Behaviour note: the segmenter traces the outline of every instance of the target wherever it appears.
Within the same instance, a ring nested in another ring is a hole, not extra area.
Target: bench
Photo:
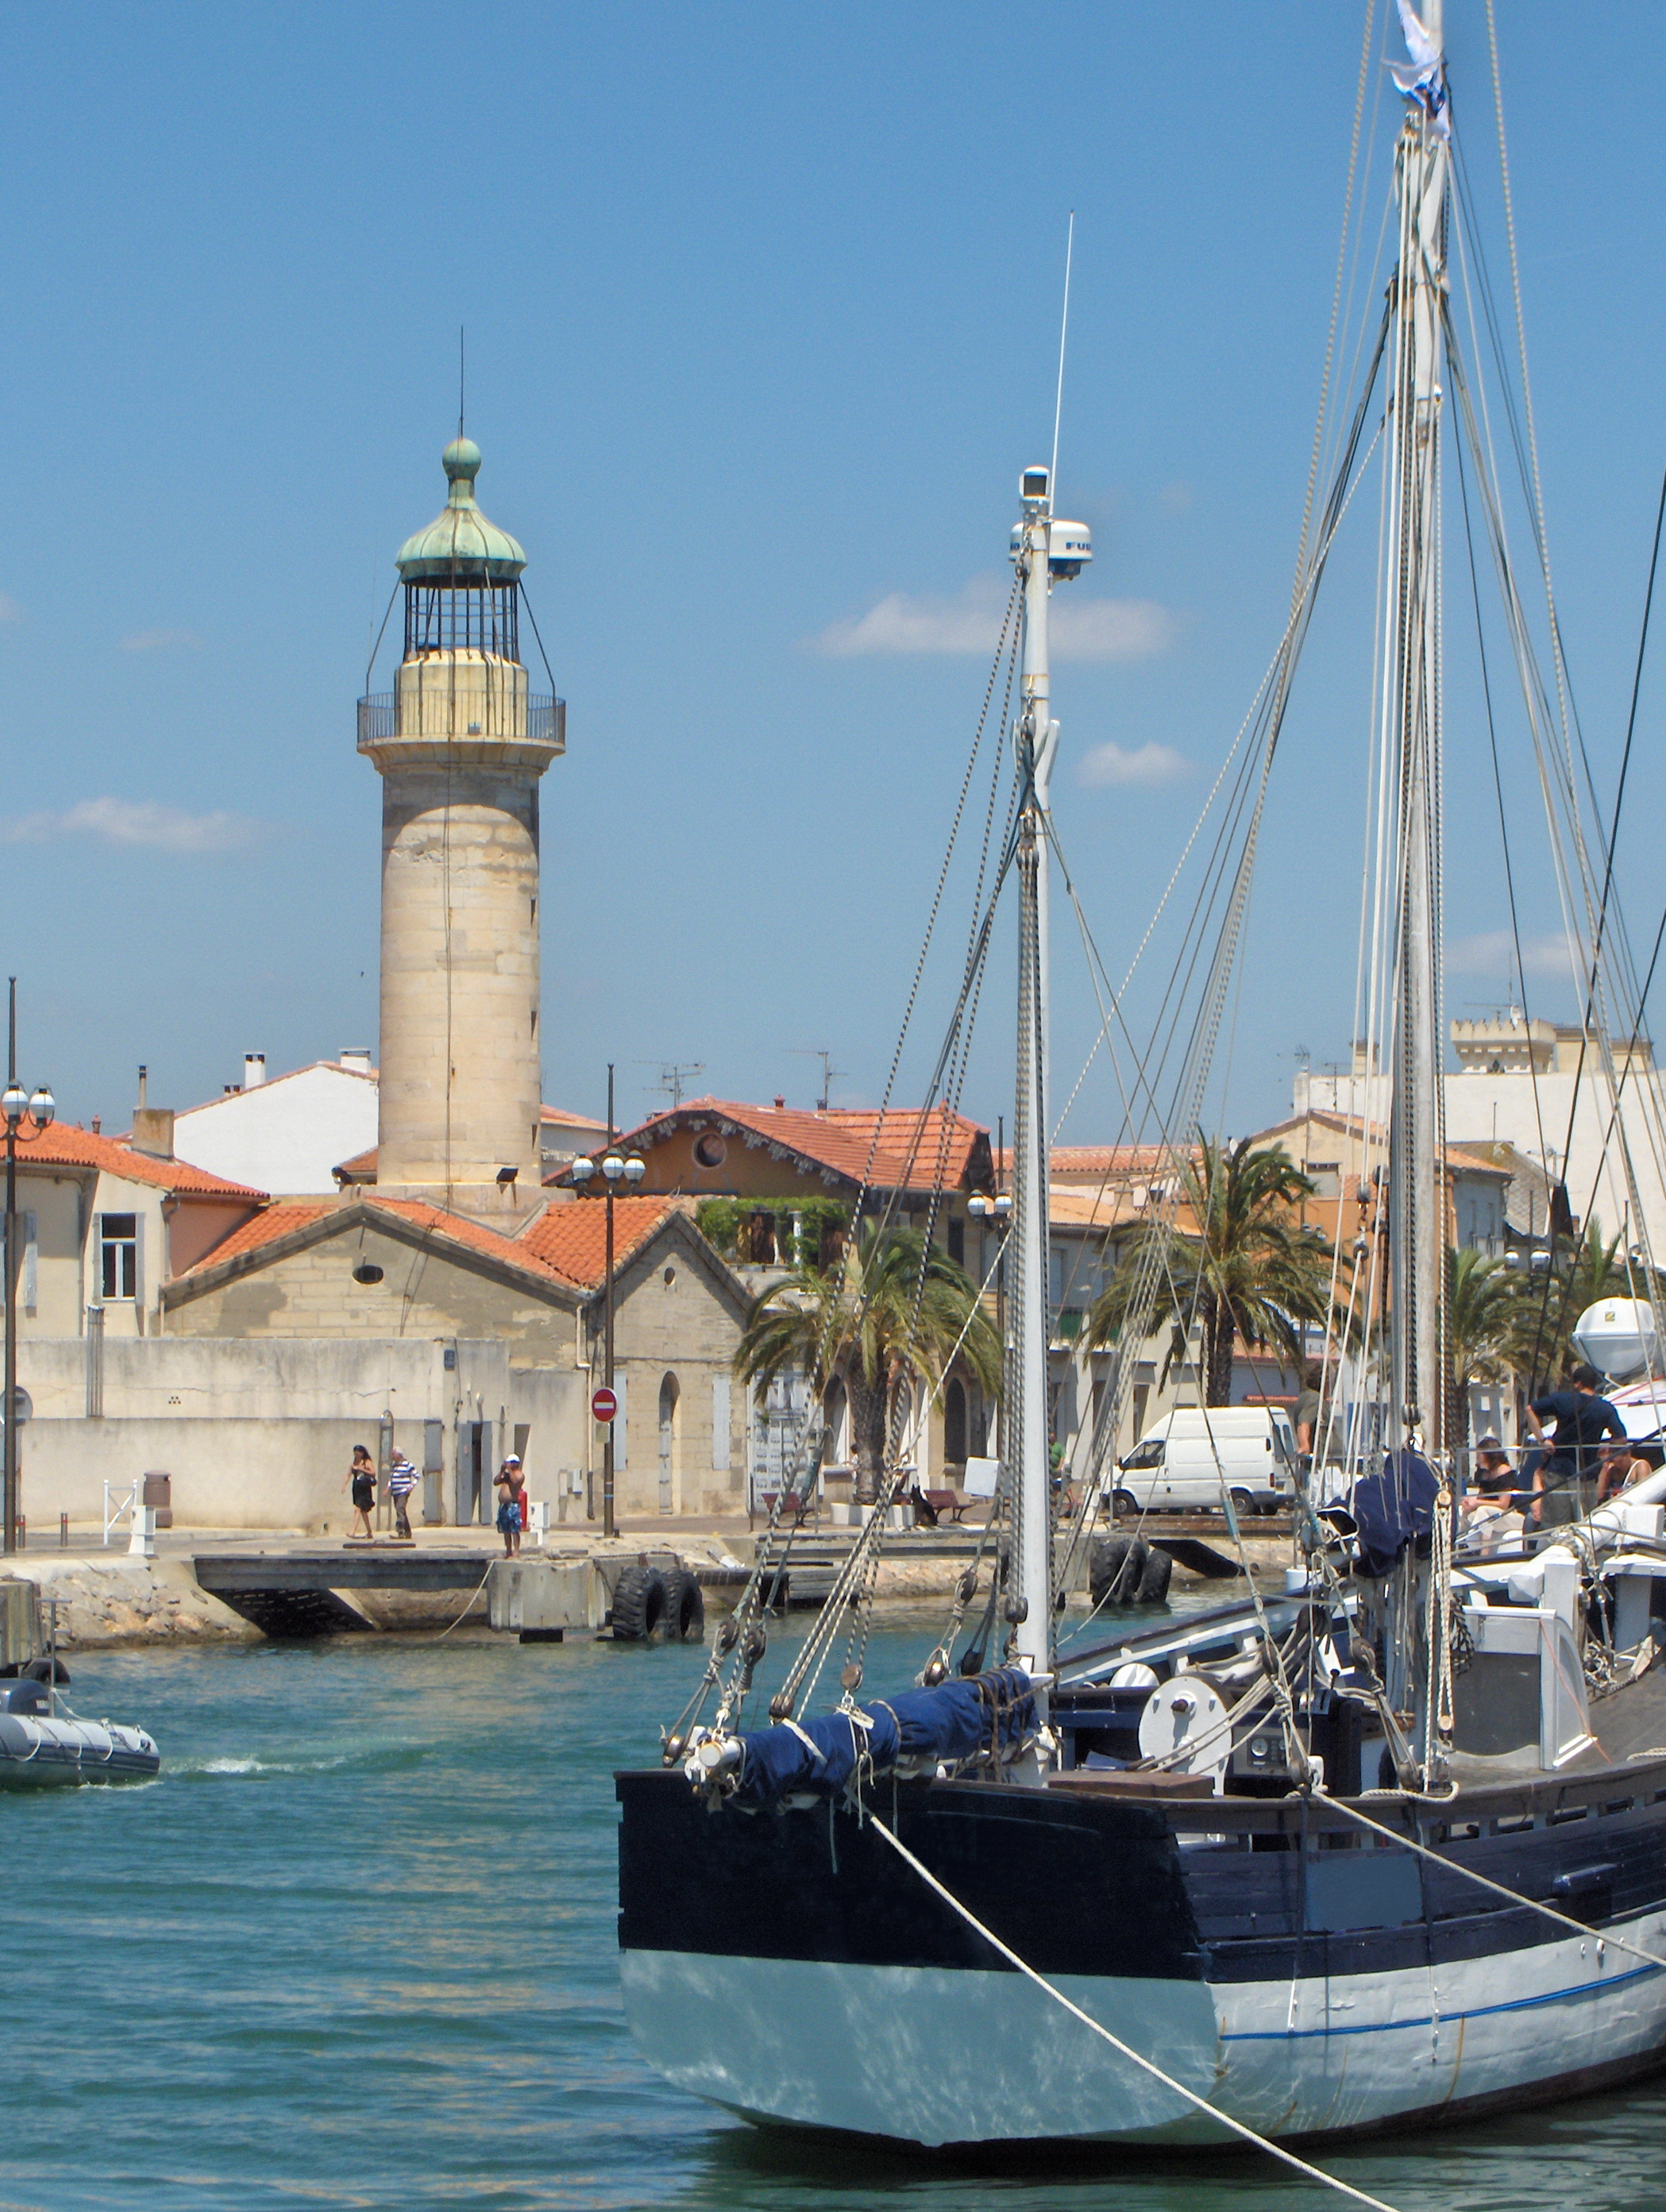
[[[946,1514],[954,1524],[958,1524],[970,1504],[976,1501],[961,1496],[952,1489],[927,1489],[917,1493],[939,1521]]]
[[[792,1532],[797,1532],[807,1524],[818,1528],[820,1504],[819,1495],[812,1490],[806,1493],[789,1492],[785,1495],[776,1525],[785,1526]],[[767,1519],[775,1509],[779,1492],[764,1492],[756,1494],[749,1505],[749,1530],[755,1528],[757,1517],[760,1513]]]

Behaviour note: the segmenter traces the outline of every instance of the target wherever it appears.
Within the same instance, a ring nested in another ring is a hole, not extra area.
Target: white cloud
[[[68,837],[88,836],[112,847],[152,848],[185,854],[217,854],[237,849],[250,842],[258,826],[245,817],[221,810],[197,816],[156,802],[125,800],[106,796],[79,802],[62,811],[43,811],[0,823],[0,843],[45,843]]]
[[[1079,763],[1079,780],[1088,787],[1158,787],[1183,778],[1192,772],[1192,763],[1174,749],[1154,741],[1128,750],[1110,741],[1090,750]]]
[[[860,617],[832,623],[812,641],[814,650],[830,657],[920,654],[988,654],[996,647],[1009,587],[995,574],[976,577],[953,596],[892,592]],[[1142,658],[1165,648],[1176,631],[1173,618],[1157,603],[1139,600],[1075,599],[1061,594],[1052,600],[1051,633],[1054,659],[1060,661],[1122,661]]]
[[[1450,942],[1445,951],[1448,972],[1473,976],[1512,976],[1516,967],[1515,939],[1511,930],[1500,929],[1474,933]],[[1570,975],[1568,945],[1563,933],[1523,939],[1521,949],[1522,964],[1529,978],[1563,980]]]
[[[121,639],[122,649],[137,653],[145,653],[179,647],[190,648],[199,647],[203,641],[198,635],[187,629],[172,629],[131,632]]]
[[[1167,648],[1177,628],[1172,617],[1158,604],[1144,600],[1077,599],[1067,597],[1053,600],[1050,625],[1053,657],[1059,661],[1125,661],[1146,657]]]

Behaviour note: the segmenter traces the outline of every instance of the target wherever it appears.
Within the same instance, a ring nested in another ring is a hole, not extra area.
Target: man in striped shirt
[[[395,1448],[391,1459],[388,1478],[388,1491],[394,1508],[397,1536],[410,1541],[412,1536],[408,1514],[409,1499],[419,1480],[417,1470],[404,1453]]]

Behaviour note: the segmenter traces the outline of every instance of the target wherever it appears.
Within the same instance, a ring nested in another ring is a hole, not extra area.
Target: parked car
[[[1280,1406],[1175,1409],[1121,1462],[1109,1497],[1113,1512],[1222,1510],[1223,1491],[1230,1495],[1238,1515],[1275,1512],[1289,1501],[1296,1477],[1297,1446],[1289,1412]]]

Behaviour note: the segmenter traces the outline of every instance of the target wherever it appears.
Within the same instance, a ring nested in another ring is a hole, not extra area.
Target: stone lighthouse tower
[[[359,702],[359,747],[382,775],[383,803],[378,1188],[494,1217],[515,1215],[540,1199],[539,779],[564,746],[564,702],[532,695],[519,650],[522,547],[487,520],[474,500],[480,450],[461,435],[443,453],[450,494],[441,516],[404,544],[397,560],[404,598],[404,653],[392,691]]]

